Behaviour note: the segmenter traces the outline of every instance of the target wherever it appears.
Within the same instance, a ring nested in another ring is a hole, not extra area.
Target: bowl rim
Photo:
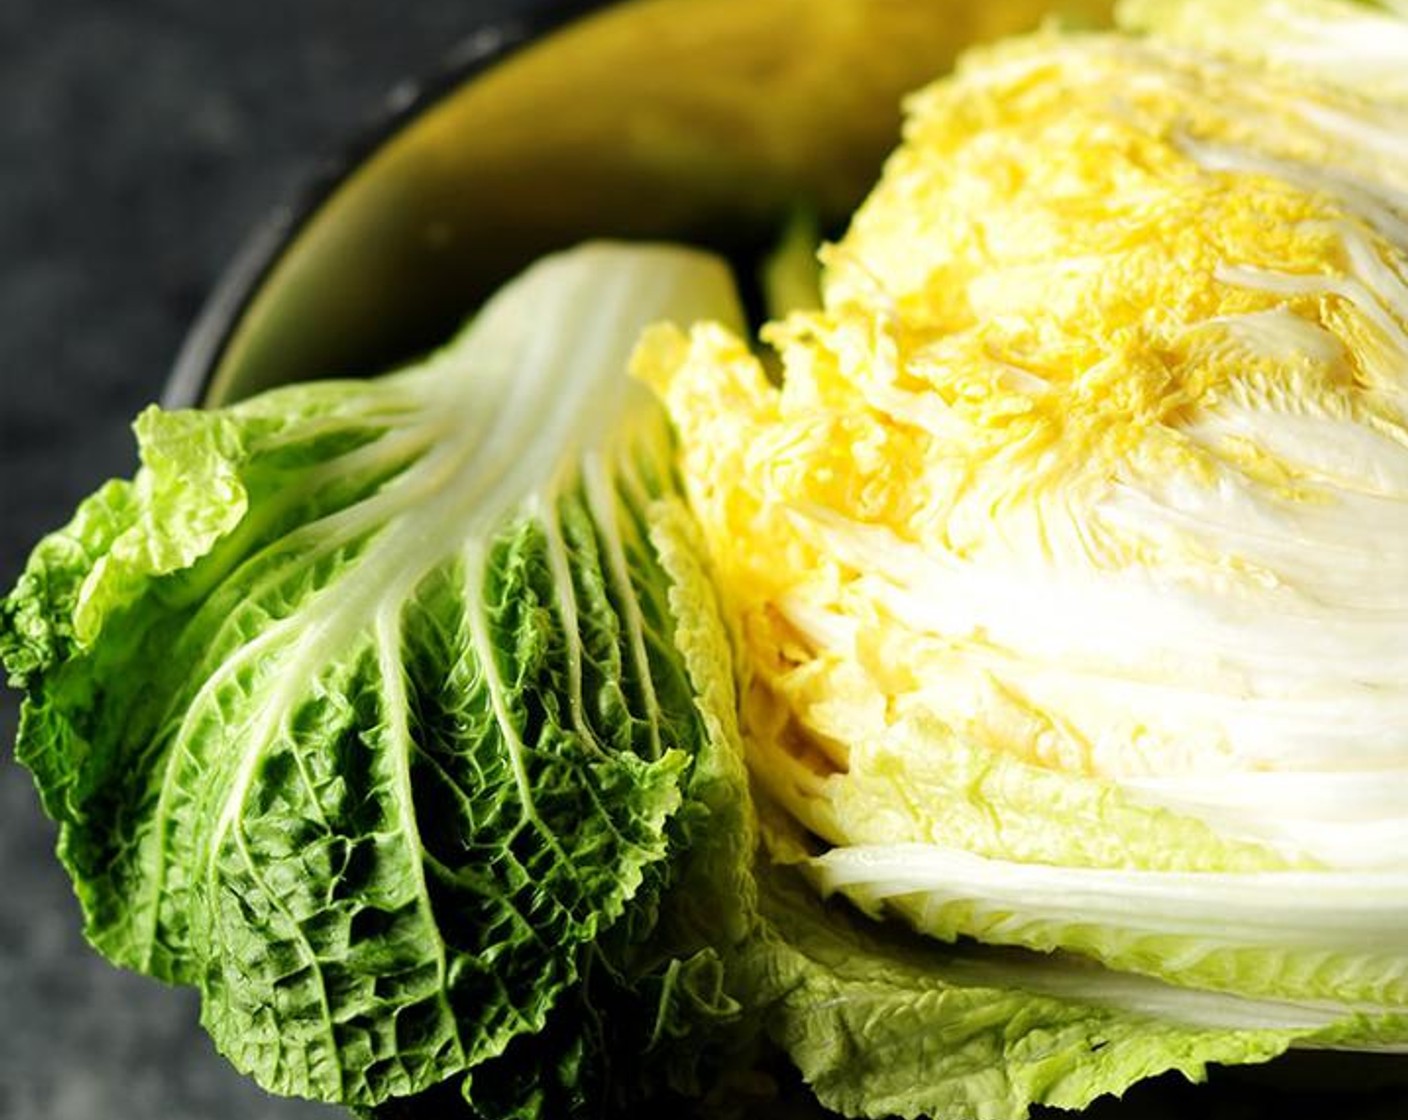
[[[162,390],[160,404],[169,409],[201,407],[219,366],[247,310],[307,226],[347,181],[400,133],[469,82],[564,27],[624,0],[549,0],[530,10],[480,20],[423,74],[399,80],[363,120],[297,169],[292,187],[243,236],[233,254],[215,276],[208,293],[182,339]]]

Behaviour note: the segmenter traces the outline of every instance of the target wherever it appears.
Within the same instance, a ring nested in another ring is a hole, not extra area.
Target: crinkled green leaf
[[[760,868],[762,932],[732,963],[734,977],[764,1014],[768,1033],[790,1054],[823,1104],[847,1116],[973,1117],[977,1120],[1021,1120],[1038,1103],[1072,1110],[1168,1070],[1202,1081],[1210,1064],[1263,1062],[1301,1044],[1362,1045],[1403,1038],[1408,1016],[1364,1018],[1315,1007],[1217,996],[1112,972],[1073,957],[1053,956],[960,943],[949,947],[915,936],[894,923],[871,923],[840,903],[824,904],[795,869],[780,865]],[[789,824],[774,821],[773,846],[786,858],[804,858],[788,837]]]
[[[414,368],[378,381],[315,384],[278,391],[220,412],[145,413],[136,425],[144,464],[132,483],[111,483],[38,548],[4,609],[0,646],[11,677],[26,688],[18,755],[34,772],[84,909],[88,936],[112,961],[201,989],[204,1022],[221,1050],[269,1090],[365,1106],[420,1091],[488,1063],[549,1023],[553,1007],[579,984],[587,949],[660,886],[693,755],[706,731],[673,630],[670,581],[647,534],[646,507],[671,487],[669,431],[652,402],[625,378],[626,356],[641,325],[660,317],[736,316],[732,285],[718,261],[682,250],[596,246],[546,260],[500,294],[453,345]]]
[[[373,1112],[377,1120],[426,1115],[484,1120],[563,1120],[620,1115],[668,1092],[697,1097],[733,1065],[735,1042],[754,1033],[742,1024],[745,1009],[729,990],[724,955],[750,938],[757,920],[750,866],[755,834],[736,720],[730,650],[689,514],[679,499],[652,501],[643,513],[650,554],[666,575],[664,597],[642,594],[642,610],[653,632],[670,636],[690,693],[669,700],[697,712],[701,725],[680,808],[665,827],[674,858],[650,864],[627,913],[592,944],[582,980],[553,1007],[542,1030],[515,1038],[501,1056],[477,1068],[461,1089],[442,1084],[412,1098],[390,1101]]]

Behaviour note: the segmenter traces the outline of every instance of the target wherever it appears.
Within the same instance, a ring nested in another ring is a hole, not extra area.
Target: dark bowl
[[[1110,0],[599,0],[561,0],[536,16],[483,26],[425,80],[405,86],[381,123],[323,163],[307,184],[256,229],[192,327],[166,388],[170,405],[215,404],[295,379],[376,373],[441,341],[494,288],[541,254],[592,237],[672,239],[705,245],[746,263],[776,236],[785,215],[799,204],[839,221],[860,201],[898,135],[900,97],[948,67],[956,53],[972,43],[1030,27],[1055,8],[1090,21],[1108,15]]]

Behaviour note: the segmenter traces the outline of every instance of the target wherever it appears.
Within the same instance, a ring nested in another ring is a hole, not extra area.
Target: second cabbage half
[[[1408,229],[1408,116],[1389,70],[1343,64],[1353,42],[1403,54],[1403,25],[1392,16],[1344,5],[1290,5],[1252,44],[1228,5],[1127,4],[1121,34],[1036,36],[983,51],[909,103],[905,140],[842,240],[824,250],[823,304],[767,328],[785,370],[778,385],[740,339],[718,327],[655,330],[637,354],[637,371],[659,389],[683,438],[686,482],[743,655],[742,723],[754,779],[780,813],[770,849],[820,890],[936,940],[1034,951],[1010,986],[1073,996],[1174,1022],[1278,1026],[1343,1047],[1401,1048],[1408,1037]],[[912,1084],[882,1106],[900,1112],[935,1108]]]

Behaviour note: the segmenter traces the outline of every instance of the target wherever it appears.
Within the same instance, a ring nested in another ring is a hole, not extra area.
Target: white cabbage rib
[[[234,834],[266,749],[282,734],[308,678],[348,643],[384,602],[404,602],[429,570],[465,550],[466,603],[484,604],[485,555],[492,532],[520,505],[545,525],[553,519],[569,466],[602,462],[612,440],[661,439],[657,424],[637,422],[656,407],[645,388],[622,376],[639,327],[667,315],[685,321],[733,304],[731,278],[718,260],[677,248],[599,244],[547,261],[525,272],[508,297],[490,300],[461,341],[403,379],[422,406],[413,419],[351,454],[395,465],[403,444],[430,449],[372,496],[300,531],[320,534],[319,547],[331,551],[374,529],[378,532],[354,570],[320,595],[332,600],[312,628],[296,615],[270,628],[216,673],[184,715],[172,757],[179,758],[206,711],[202,698],[242,665],[273,657],[281,681],[244,734],[246,746],[206,851],[208,877],[226,837]],[[609,558],[612,579],[627,616],[631,656],[640,679],[649,682],[639,613],[614,528],[614,503],[605,492],[615,480],[588,485],[589,499],[615,549]],[[481,617],[474,637],[482,663],[492,676],[495,663]],[[568,631],[572,658],[580,660],[580,632]],[[521,797],[531,813],[532,791],[520,774]],[[638,456],[611,456],[630,470]],[[498,721],[510,734],[511,722],[499,706]],[[496,702],[504,691],[500,682],[490,681]],[[652,457],[662,465],[668,457],[663,446]]]
[[[1121,785],[1142,801],[1203,819],[1224,835],[1265,843],[1288,854],[1305,853],[1326,866],[1356,870],[1402,867],[1403,853],[1408,847],[1408,767],[1384,771],[1258,771],[1222,774],[1215,777],[1155,777],[1126,779]]]
[[[1246,769],[1270,765],[1301,769],[1391,768],[1403,765],[1408,748],[1408,622],[1402,612],[1345,611],[1276,589],[1257,602],[1169,585],[1143,572],[1082,574],[1033,564],[1004,571],[993,566],[944,562],[878,527],[836,524],[817,511],[811,513],[831,553],[865,574],[860,583],[867,598],[913,633],[964,646],[962,655],[976,668],[1016,683],[1040,707],[1058,710],[1095,738],[1100,727],[1119,722],[1162,729],[1170,740],[1224,732],[1233,757]],[[823,649],[832,636],[785,600],[780,606],[790,621]]]
[[[1118,9],[1121,23],[1179,44],[1262,65],[1392,101],[1408,101],[1408,24],[1389,12],[1375,10],[1375,4],[1338,0],[1122,0]],[[1385,6],[1402,13],[1402,0],[1387,0]]]
[[[1325,949],[1334,952],[1399,954],[1393,977],[1396,985],[1408,979],[1408,879],[1408,872],[1381,874],[1343,872],[1197,873],[1134,871],[1048,866],[991,859],[934,844],[852,845],[834,848],[814,860],[828,889],[857,888],[876,900],[923,894],[926,905],[970,904],[1015,929],[1029,921],[1116,927],[1139,934],[1193,937],[1211,944]],[[1404,1005],[1408,997],[1400,990],[1393,1002]]]
[[[1408,1001],[1408,873],[1296,872],[1237,874],[1152,872],[1046,866],[985,858],[933,844],[839,846],[811,860],[810,874],[824,893],[841,892],[870,911],[893,910],[921,931],[945,938],[967,930],[985,942],[1040,950],[1071,949],[1124,972],[1144,972],[1199,989],[1228,991],[1287,1005],[1309,1002],[1341,1016],[1399,1017]],[[1191,1001],[1182,1015],[1196,1014],[1197,1001]]]

